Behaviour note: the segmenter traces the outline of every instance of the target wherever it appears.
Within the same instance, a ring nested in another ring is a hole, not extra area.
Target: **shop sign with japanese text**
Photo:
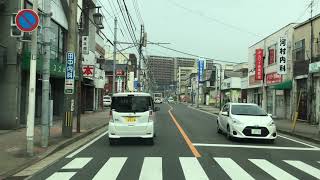
[[[263,49],[256,49],[256,64],[255,79],[258,80],[262,80],[263,78]]]
[[[287,55],[288,51],[287,46],[287,38],[285,37],[280,37],[278,44],[278,50],[277,68],[277,73],[283,75],[283,74],[287,74]]]

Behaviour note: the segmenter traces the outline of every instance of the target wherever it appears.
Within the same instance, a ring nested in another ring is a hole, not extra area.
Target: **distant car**
[[[174,101],[175,100],[171,97],[169,97],[168,100],[169,103],[173,103]]]
[[[160,107],[155,107],[152,100],[152,96],[148,93],[139,93],[118,93],[113,95],[110,113],[110,119],[108,133],[110,145],[115,144],[115,141],[124,138],[140,138],[147,139],[151,145],[153,143],[153,139],[155,135],[156,112],[160,110]]]
[[[111,104],[112,101],[110,96],[107,95],[103,97],[103,103],[104,107],[108,107],[112,105]]]
[[[159,104],[163,103],[163,102],[162,98],[155,98],[154,102],[155,104]]]
[[[273,143],[277,136],[276,126],[271,116],[271,114],[267,114],[262,108],[255,104],[243,103],[227,103],[222,109],[222,110],[219,114],[217,122],[217,129],[218,133],[225,132],[228,139],[237,138],[263,139],[268,140]]]

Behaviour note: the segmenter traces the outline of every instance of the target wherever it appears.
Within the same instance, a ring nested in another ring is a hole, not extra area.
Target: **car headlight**
[[[268,126],[275,126],[275,124],[273,120],[271,120],[268,124]]]
[[[232,122],[235,124],[243,124],[238,120],[236,119],[232,119]]]

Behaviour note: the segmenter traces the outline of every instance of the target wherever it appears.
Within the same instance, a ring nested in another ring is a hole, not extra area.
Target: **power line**
[[[263,37],[260,35],[255,33],[242,28],[236,26],[231,24],[226,23],[220,20],[206,15],[201,12],[196,11],[186,7],[179,4],[174,1],[170,0],[166,0],[175,6],[185,10],[193,14],[195,14],[202,17],[206,18],[213,22],[224,25],[225,26],[238,31],[240,32],[244,32],[253,36],[259,37]]]
[[[212,60],[222,62],[228,63],[232,63],[239,64],[236,62],[229,61],[223,60],[221,60],[213,58],[205,57],[193,54],[186,52],[185,52],[175,49],[165,46],[158,44],[153,44],[156,45],[165,49],[166,49],[176,52],[186,55],[193,57],[199,58],[200,57],[204,58],[208,60]]]
[[[139,10],[139,7],[137,3],[137,0],[132,0],[133,6],[137,17],[139,22],[141,23],[139,24],[144,24],[143,21],[141,14]]]
[[[121,8],[121,6],[119,2],[119,0],[117,0],[118,5],[123,18],[126,25],[127,29],[129,33],[133,43],[136,43],[137,41],[135,37],[135,35],[133,31],[133,35],[132,35],[129,27],[124,14]],[[137,50],[139,54],[139,50],[137,48]]]
[[[125,2],[125,0],[123,0],[123,5],[124,3],[125,10],[127,14],[129,22],[132,28],[132,24],[135,29],[134,33],[136,31],[136,27],[133,21],[132,22],[132,18],[128,10],[127,6]]]

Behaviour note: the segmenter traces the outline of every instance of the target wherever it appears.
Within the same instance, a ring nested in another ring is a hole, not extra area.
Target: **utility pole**
[[[114,45],[113,60],[113,79],[112,90],[112,94],[116,93],[115,92],[115,82],[116,84],[115,80],[116,82],[115,78],[116,64],[116,58],[117,46],[116,48],[117,40],[117,19],[115,16],[114,23],[114,43],[113,41]]]
[[[44,0],[44,24],[43,28],[44,32],[43,37],[44,35],[44,51],[45,53],[43,63],[42,84],[42,104],[41,125],[41,146],[43,147],[47,147],[48,145],[49,131],[50,131],[49,126],[49,121],[50,113],[49,109],[50,105],[49,95],[50,83],[50,39],[49,39],[51,15],[50,0]]]
[[[313,74],[308,72],[308,84],[307,82],[308,88],[307,86],[308,91],[307,102],[308,106],[307,111],[307,118],[311,124],[312,122],[313,124],[312,120],[313,102],[312,97],[313,99],[313,90],[314,92],[313,83]],[[312,18],[313,14],[313,6],[314,0],[311,0],[310,7],[310,22],[311,26],[310,37],[310,60],[309,64],[311,64],[313,61],[313,45],[314,41],[313,22]]]
[[[76,53],[77,49],[77,35],[78,31],[77,22],[77,0],[69,0],[69,10],[68,31],[67,48],[68,52]],[[65,93],[64,100],[64,110],[65,114],[64,116],[64,120],[62,124],[62,130],[63,136],[68,138],[72,137],[73,125],[73,120],[74,102],[74,98],[75,98],[74,94],[74,90],[73,89],[72,93],[68,94]]]
[[[142,52],[143,37],[144,31],[144,27],[142,24],[141,27],[140,37],[139,50],[139,56],[138,65],[137,72],[138,82],[140,85],[138,88],[139,93],[141,91],[141,87],[142,83],[140,82],[141,80],[140,74],[141,72],[141,68]]]
[[[83,55],[82,48],[82,42],[78,44],[80,45],[79,52],[79,57],[77,65],[78,73],[78,78],[79,78],[77,82],[77,95],[78,93],[77,102],[77,123],[76,130],[77,128],[77,133],[80,133],[81,129],[80,131],[81,116],[82,108],[81,110],[82,94],[82,82],[83,78],[82,65],[82,53]],[[79,37],[80,41],[82,41],[82,39],[84,28],[84,17],[83,13],[85,12],[81,12],[80,19]],[[83,3],[84,5],[84,0]]]
[[[37,52],[37,30],[39,29],[36,29],[32,32],[32,36],[31,41],[32,39],[31,48],[31,54],[30,67],[29,94],[28,105],[27,126],[27,130],[26,134],[27,138],[27,151],[28,155],[33,156],[34,152],[33,153],[34,145],[34,125],[35,107],[35,103],[36,83],[36,72]],[[34,0],[33,3],[33,9],[37,14],[38,10],[38,0]]]
[[[222,73],[223,75],[222,65],[220,64],[219,63],[220,67],[220,75],[219,79],[220,77],[219,84],[219,107],[221,112],[222,106],[222,99],[221,96],[222,98],[222,93],[221,89],[222,85]]]

